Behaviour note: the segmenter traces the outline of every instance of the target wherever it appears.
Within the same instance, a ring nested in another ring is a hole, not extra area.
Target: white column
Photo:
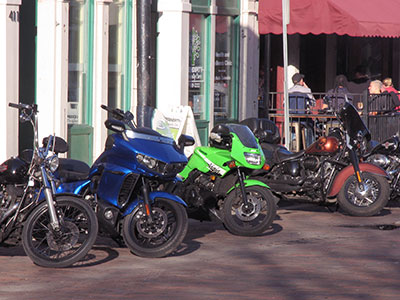
[[[189,61],[189,14],[191,11],[191,5],[189,0],[159,0],[158,5],[158,10],[161,14],[158,23],[157,54],[157,107],[160,111],[167,110],[169,106],[188,105],[188,83]]]
[[[93,144],[93,157],[96,158],[101,154],[104,149],[104,145],[107,135],[107,130],[104,125],[104,123],[107,117],[107,112],[100,108],[101,104],[108,105],[108,64],[109,42],[109,4],[113,0],[96,0],[95,12],[94,41],[94,55],[93,59],[94,63],[93,68],[93,116],[94,137]]]
[[[69,8],[68,1],[58,0],[40,0],[37,5],[38,9],[37,14],[37,95],[37,101],[39,113],[39,137],[40,139],[53,133],[67,140],[67,104],[68,82],[68,20]]]
[[[18,87],[19,75],[19,7],[21,4],[21,0],[0,0],[0,67],[0,155],[0,164],[10,157],[18,154],[18,111],[14,108],[9,108],[8,102],[19,103]]]
[[[214,106],[215,84],[215,56],[216,34],[215,36],[216,28],[216,19],[217,11],[216,0],[212,0],[210,8],[211,21],[210,30],[211,34],[210,39],[210,55],[209,59],[210,63],[210,88],[209,86],[210,93],[209,98],[210,96],[209,109],[209,133],[214,126]]]
[[[253,0],[242,0],[241,3],[240,26],[240,60],[239,83],[239,120],[251,117],[258,117],[258,93],[259,71],[259,39],[257,13],[258,11],[258,3]]]
[[[131,104],[130,111],[136,115],[135,110],[136,112],[137,102],[137,23],[136,25],[137,19],[137,11],[136,9],[137,5],[137,1],[135,0],[133,1],[132,10],[132,46],[131,75]]]

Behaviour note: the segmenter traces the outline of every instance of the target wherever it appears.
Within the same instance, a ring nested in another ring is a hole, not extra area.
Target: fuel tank
[[[16,184],[23,183],[27,181],[27,173],[29,166],[29,164],[18,157],[14,157],[9,159],[2,164],[0,166],[0,183],[3,184]]]
[[[318,155],[322,156],[327,155],[332,155],[338,152],[339,150],[339,142],[337,138],[332,136],[328,136],[330,137],[321,137],[316,141],[312,144],[305,150],[306,154],[313,155]]]

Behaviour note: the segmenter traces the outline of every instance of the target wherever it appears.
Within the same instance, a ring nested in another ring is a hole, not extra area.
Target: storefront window
[[[206,100],[205,95],[205,67],[204,63],[205,59],[205,19],[204,15],[192,14],[190,16],[190,27],[189,50],[189,104],[192,108],[196,119],[205,119],[205,104]]]
[[[68,104],[67,121],[68,125],[78,124],[82,124],[86,122],[87,88],[88,62],[88,55],[87,51],[88,47],[87,43],[88,39],[87,33],[88,35],[86,12],[87,12],[86,1],[72,0],[70,1],[69,16],[69,50],[68,54],[69,58],[68,71]]]
[[[219,122],[231,119],[235,119],[236,94],[234,89],[236,88],[234,75],[235,49],[234,44],[235,46],[233,17],[227,16],[216,16],[216,34],[215,57],[215,75],[214,80],[215,84],[214,97],[214,114],[215,122]]]
[[[125,75],[124,63],[125,51],[125,38],[124,40],[125,32],[125,0],[113,1],[110,5],[109,14],[109,56],[108,79],[108,106],[116,108],[124,108],[124,93],[125,89],[124,85],[125,81],[124,77]]]

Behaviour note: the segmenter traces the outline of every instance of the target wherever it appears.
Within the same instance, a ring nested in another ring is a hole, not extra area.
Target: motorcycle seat
[[[291,160],[296,159],[297,159],[303,156],[305,151],[303,150],[299,152],[294,152],[296,153],[291,152],[285,148],[284,147],[280,147],[276,149],[274,153],[274,161],[275,159],[276,163],[280,163]]]
[[[78,181],[87,179],[89,175],[90,167],[84,162],[78,160],[61,158],[59,160],[59,166],[56,172],[56,176],[64,183]]]

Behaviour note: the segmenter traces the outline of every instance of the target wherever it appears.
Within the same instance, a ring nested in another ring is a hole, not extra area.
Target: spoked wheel
[[[149,221],[141,209],[125,217],[123,227],[123,236],[126,244],[134,254],[144,257],[164,257],[176,250],[183,240],[186,235],[188,226],[188,218],[185,208],[181,205],[169,199],[158,198],[152,206],[152,222]]]
[[[240,190],[236,189],[230,192],[224,202],[223,208],[224,214],[224,224],[228,231],[236,235],[249,236],[253,236],[261,234],[270,227],[276,215],[276,207],[273,195],[267,188],[257,186],[245,187],[247,196],[248,204],[244,204]]]
[[[346,212],[354,216],[371,216],[379,213],[387,203],[389,199],[390,189],[388,181],[384,177],[367,172],[363,172],[361,175],[363,181],[361,185],[358,185],[356,178],[354,175],[348,178],[345,182],[337,197],[340,207]]]
[[[59,218],[60,230],[53,230],[50,221],[47,203],[43,202],[35,208],[29,216],[23,227],[22,237],[23,247],[26,253],[32,260],[35,264],[45,267],[67,267],[82,259],[89,251],[93,245],[97,237],[98,227],[97,218],[93,210],[82,199],[69,196],[60,196],[56,198],[56,210]]]

